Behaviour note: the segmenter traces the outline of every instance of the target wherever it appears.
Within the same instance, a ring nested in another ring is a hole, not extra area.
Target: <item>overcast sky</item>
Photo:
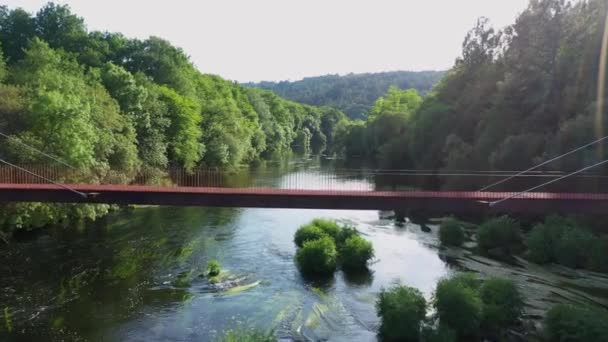
[[[184,49],[202,72],[218,74],[226,78],[239,81],[282,80],[296,80],[306,76],[399,70],[433,70],[450,68],[460,52],[461,44],[466,33],[480,16],[488,16],[495,27],[502,27],[514,22],[515,18],[526,7],[528,0],[243,0],[177,0],[167,1],[103,0],[70,0],[56,2],[69,4],[74,12],[84,18],[90,30],[118,31],[129,37],[145,38],[152,35],[161,37]],[[21,7],[34,13],[47,1],[39,0],[3,0],[10,7]]]

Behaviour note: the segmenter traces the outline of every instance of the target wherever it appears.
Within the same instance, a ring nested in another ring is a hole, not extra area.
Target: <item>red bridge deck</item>
[[[0,202],[38,202],[83,203],[133,204],[152,205],[274,208],[336,209],[424,211],[434,213],[493,212],[548,213],[584,212],[589,213],[608,213],[608,194],[554,193],[532,193],[524,194],[491,207],[487,202],[497,201],[516,194],[507,192],[458,192],[410,191],[406,192],[327,190],[304,190],[240,188],[186,187],[172,187],[125,185],[69,185],[72,189],[89,194],[86,198],[68,190],[50,184],[0,184]]]

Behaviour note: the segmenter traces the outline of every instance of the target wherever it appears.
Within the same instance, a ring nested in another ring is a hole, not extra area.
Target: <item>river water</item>
[[[410,222],[397,225],[388,212],[318,210],[139,207],[117,212],[98,222],[77,227],[46,230],[0,248],[0,340],[17,341],[207,341],[216,339],[227,329],[273,329],[281,340],[375,341],[379,321],[374,308],[377,292],[397,281],[418,288],[430,299],[437,280],[461,268],[488,274],[500,274],[516,279],[529,296],[528,311],[531,317],[540,315],[546,304],[558,301],[585,301],[607,306],[608,280],[600,275],[561,269],[542,269],[522,262],[506,265],[479,257],[467,249],[439,250],[435,225],[429,225],[430,231]],[[333,278],[322,282],[303,279],[295,266],[293,236],[298,227],[318,217],[330,218],[357,228],[375,247],[376,257],[368,273],[348,277],[338,271]],[[212,284],[201,275],[210,259],[220,260],[224,274],[220,283]],[[273,181],[278,187],[299,172],[301,178],[311,177],[313,184],[315,169],[330,173],[330,168],[313,165],[313,171],[292,170],[277,176]],[[374,187],[367,180],[337,179],[333,181],[346,187]]]

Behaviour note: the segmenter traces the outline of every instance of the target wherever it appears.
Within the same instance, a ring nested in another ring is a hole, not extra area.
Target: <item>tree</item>
[[[14,10],[10,10],[5,6],[0,6],[0,40],[5,56],[10,64],[14,63],[24,57],[24,52],[27,46],[29,40],[35,36],[36,32],[34,20],[27,12],[20,8]]]
[[[181,96],[176,92],[166,87],[160,87],[161,100],[166,103],[168,111],[167,116],[171,123],[167,131],[170,150],[172,159],[178,162],[190,171],[199,161],[202,157],[204,150],[204,146],[200,141],[202,134],[201,129],[199,125],[202,119],[200,112],[200,108],[195,101],[187,97]]]
[[[5,61],[3,52],[2,51],[2,47],[0,42],[0,83],[1,83],[5,80],[7,72],[6,62]]]
[[[477,20],[476,26],[472,30],[468,32],[462,46],[462,58],[458,59],[456,63],[461,63],[468,67],[472,68],[492,62],[497,56],[501,41],[501,31],[497,32],[491,27],[489,27],[489,18],[482,17]]]
[[[144,86],[138,84],[134,76],[123,68],[108,61],[102,70],[101,77],[105,87],[112,96],[113,98],[117,100],[123,112],[129,115],[134,119],[143,112],[143,104],[148,96],[147,91]]]
[[[355,74],[350,74],[342,76],[330,75],[315,77],[309,77],[293,82],[284,81],[278,82],[249,83],[245,85],[269,90],[289,100],[316,106],[331,107],[345,113],[352,120],[364,120],[376,100],[387,92],[391,85],[403,89],[415,89],[421,94],[427,94],[443,75],[444,71],[424,71],[420,72],[396,71],[390,72]]]
[[[34,18],[37,36],[48,43],[53,48],[62,48],[69,51],[77,51],[87,37],[87,33],[83,19],[71,13],[69,6],[65,5],[60,5],[50,2],[41,8]]]
[[[126,69],[132,72],[142,72],[150,77],[157,83],[168,86],[183,96],[194,96],[196,92],[195,89],[195,77],[196,71],[185,53],[180,49],[173,46],[167,41],[157,37],[152,37],[144,41],[134,40],[129,41],[124,49],[124,65]]]
[[[92,166],[94,162],[94,148],[98,138],[95,132],[95,128],[91,120],[91,109],[86,92],[87,85],[82,76],[82,71],[77,64],[51,49],[47,43],[35,38],[26,50],[25,57],[19,64],[15,76],[16,83],[27,87],[29,100],[29,114],[26,120],[28,124],[28,133],[39,139],[36,146],[44,150],[51,151],[73,165],[84,168]]]
[[[422,100],[417,91],[414,89],[401,90],[394,86],[390,86],[385,96],[381,97],[375,102],[367,116],[368,120],[372,120],[380,115],[387,113],[401,113],[408,117],[420,107]]]

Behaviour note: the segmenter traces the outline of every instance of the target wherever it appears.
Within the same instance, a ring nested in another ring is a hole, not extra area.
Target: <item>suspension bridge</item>
[[[523,171],[487,171],[389,170],[341,169],[328,172],[307,169],[280,174],[253,170],[229,171],[214,169],[192,169],[170,168],[166,170],[142,171],[130,175],[106,170],[80,170],[54,156],[18,141],[21,145],[53,161],[50,165],[16,165],[0,157],[0,204],[15,202],[80,203],[229,207],[378,210],[410,211],[428,213],[591,213],[600,214],[608,212],[608,176],[589,172],[608,162],[604,160],[572,172],[542,171],[543,166],[607,140],[608,135]],[[478,189],[478,184],[486,185]]]
[[[79,175],[76,171],[64,167],[32,166],[1,166],[0,171],[0,202],[92,203],[185,206],[328,209],[387,210],[411,211],[429,213],[569,213],[573,212],[600,213],[608,212],[608,193],[574,192],[529,192],[464,190],[468,179],[504,180],[510,177],[525,178],[527,184],[538,179],[553,181],[564,177],[561,173],[532,173],[515,177],[518,173],[489,173],[466,171],[443,173],[424,171],[334,170],[327,172],[316,170],[295,171],[282,175],[274,173],[243,171],[237,172],[203,169],[187,170],[174,168],[160,174],[139,173],[125,184],[124,180],[109,177],[99,178]],[[446,179],[464,183],[459,190],[417,190],[425,184],[440,182]],[[585,174],[572,176],[581,181],[591,181],[594,185],[599,180],[608,187],[608,177]]]

